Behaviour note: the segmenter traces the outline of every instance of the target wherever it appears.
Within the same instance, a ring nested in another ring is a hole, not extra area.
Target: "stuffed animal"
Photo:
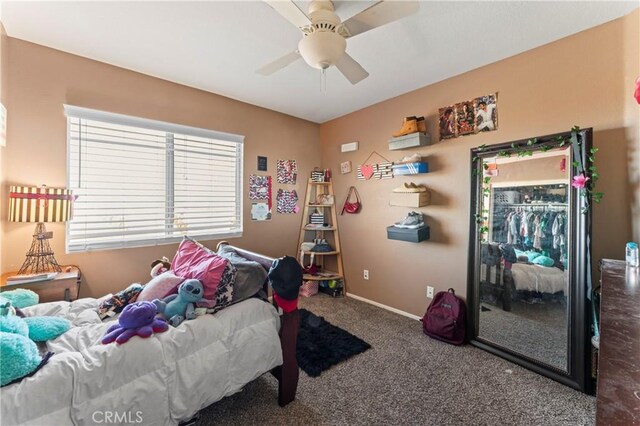
[[[39,298],[38,294],[31,290],[19,288],[17,289],[3,292],[2,295],[3,298],[11,302],[12,307],[20,309],[35,305],[39,303]]]
[[[148,338],[154,333],[159,333],[168,330],[168,324],[162,319],[156,318],[157,308],[154,303],[146,301],[142,301],[127,305],[123,310],[118,320],[118,324],[114,324],[109,327],[106,334],[103,338],[101,343],[106,344],[114,341],[118,344],[126,343],[132,337],[136,335],[144,338]]]
[[[153,278],[171,269],[171,264],[166,256],[161,259],[154,260],[151,264],[151,269],[150,276]]]
[[[157,299],[152,302],[157,306],[159,312],[164,316],[172,326],[176,327],[186,319],[189,320],[196,318],[195,307],[195,303],[202,299],[204,292],[202,284],[199,280],[193,279],[187,279],[178,287],[178,294],[170,295],[161,300]]]
[[[4,386],[33,374],[47,362],[52,353],[47,353],[44,357],[39,354],[38,348],[34,342],[41,342],[53,339],[66,332],[71,326],[70,322],[64,318],[54,317],[31,317],[21,318],[14,315],[15,309],[9,300],[0,296],[0,344],[0,386]]]

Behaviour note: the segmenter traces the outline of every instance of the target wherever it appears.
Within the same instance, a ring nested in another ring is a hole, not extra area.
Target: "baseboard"
[[[395,313],[415,320],[420,320],[421,317],[409,313],[386,305],[358,296],[348,292],[347,291],[346,296],[378,307]]]

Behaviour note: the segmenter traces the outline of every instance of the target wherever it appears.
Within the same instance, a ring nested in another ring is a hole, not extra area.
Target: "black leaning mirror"
[[[469,335],[472,344],[582,391],[591,392],[590,367],[590,261],[588,257],[590,241],[590,221],[589,194],[583,189],[572,187],[573,182],[580,187],[581,176],[590,176],[592,130],[574,130],[569,132],[471,149],[471,207],[468,296],[469,316]]]

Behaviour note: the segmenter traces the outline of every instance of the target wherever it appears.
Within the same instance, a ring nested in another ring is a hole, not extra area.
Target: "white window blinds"
[[[242,236],[242,176],[243,136],[212,131],[65,105],[65,110],[68,120],[68,173],[69,187],[78,197],[74,204],[73,217],[67,225],[67,252],[75,252],[102,249],[154,245],[179,241],[184,234],[206,240]]]

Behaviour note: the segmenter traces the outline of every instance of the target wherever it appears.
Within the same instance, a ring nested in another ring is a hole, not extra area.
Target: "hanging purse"
[[[342,215],[345,213],[354,214],[358,213],[361,209],[362,205],[360,199],[357,189],[353,186],[351,186],[345,201],[341,214]],[[356,195],[355,196],[355,202],[350,201],[352,194]]]

